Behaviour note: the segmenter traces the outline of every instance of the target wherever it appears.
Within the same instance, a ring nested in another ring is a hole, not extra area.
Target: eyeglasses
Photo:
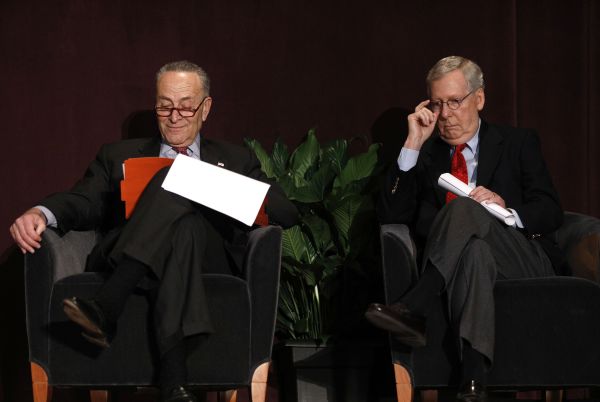
[[[442,107],[445,103],[449,109],[454,110],[459,109],[463,101],[472,94],[476,90],[472,90],[466,95],[460,99],[453,99],[446,101],[438,101],[430,100],[430,102],[427,106],[430,110],[434,112],[438,112],[442,110]]]
[[[191,117],[195,115],[204,102],[209,96],[205,96],[202,100],[198,106],[193,109],[187,108],[183,108],[167,107],[159,106],[155,107],[155,111],[157,116],[164,117],[169,117],[172,115],[173,111],[177,111],[181,117]]]

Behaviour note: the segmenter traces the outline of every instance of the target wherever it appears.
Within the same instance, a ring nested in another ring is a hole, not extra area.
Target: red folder
[[[171,166],[174,160],[169,158],[153,157],[142,157],[140,158],[131,158],[124,161],[124,180],[121,181],[121,200],[125,202],[125,218],[129,219],[141,194],[154,175],[161,169],[167,166]],[[265,226],[269,224],[268,217],[265,210],[265,206],[267,202],[267,198],[265,198],[255,220],[255,224],[261,226]]]
[[[125,202],[125,218],[129,218],[142,192],[155,174],[161,169],[172,164],[174,160],[169,158],[153,157],[144,157],[140,158],[131,158],[124,161],[124,180],[121,181],[121,200]]]

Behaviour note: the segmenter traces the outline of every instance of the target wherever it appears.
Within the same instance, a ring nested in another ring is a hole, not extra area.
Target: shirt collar
[[[192,157],[196,159],[200,159],[200,134],[198,133],[195,138],[192,144],[188,145],[188,156]],[[173,150],[171,145],[167,143],[162,138],[161,143],[159,156],[168,158],[173,159],[177,156],[177,152]]]
[[[479,139],[479,135],[481,124],[481,119],[479,119],[478,126],[476,131],[474,135],[470,140],[466,142],[467,147],[470,149],[473,154],[476,154],[478,147]]]

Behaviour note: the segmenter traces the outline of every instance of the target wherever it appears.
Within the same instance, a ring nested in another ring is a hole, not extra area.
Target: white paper
[[[236,219],[249,226],[253,225],[270,185],[262,182],[184,155],[178,154],[162,185],[165,190],[172,192]]]
[[[472,188],[451,174],[449,173],[443,173],[438,180],[438,184],[443,188],[459,196],[468,196],[472,190]],[[509,226],[513,226],[516,221],[514,214],[509,210],[506,209],[495,203],[483,202],[481,204],[494,216]]]

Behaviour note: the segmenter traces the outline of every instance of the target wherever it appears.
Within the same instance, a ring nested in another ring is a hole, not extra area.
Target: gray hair
[[[438,61],[429,71],[426,80],[428,94],[431,87],[431,83],[441,78],[445,75],[457,69],[461,70],[467,82],[469,92],[480,88],[484,88],[484,84],[483,73],[480,67],[474,62],[466,58],[458,56],[448,56]]]
[[[156,80],[157,82],[164,73],[169,72],[189,72],[197,74],[201,81],[203,88],[207,97],[209,95],[210,85],[210,80],[206,72],[200,67],[196,64],[186,60],[182,60],[168,63],[164,65],[160,68],[156,74]]]

